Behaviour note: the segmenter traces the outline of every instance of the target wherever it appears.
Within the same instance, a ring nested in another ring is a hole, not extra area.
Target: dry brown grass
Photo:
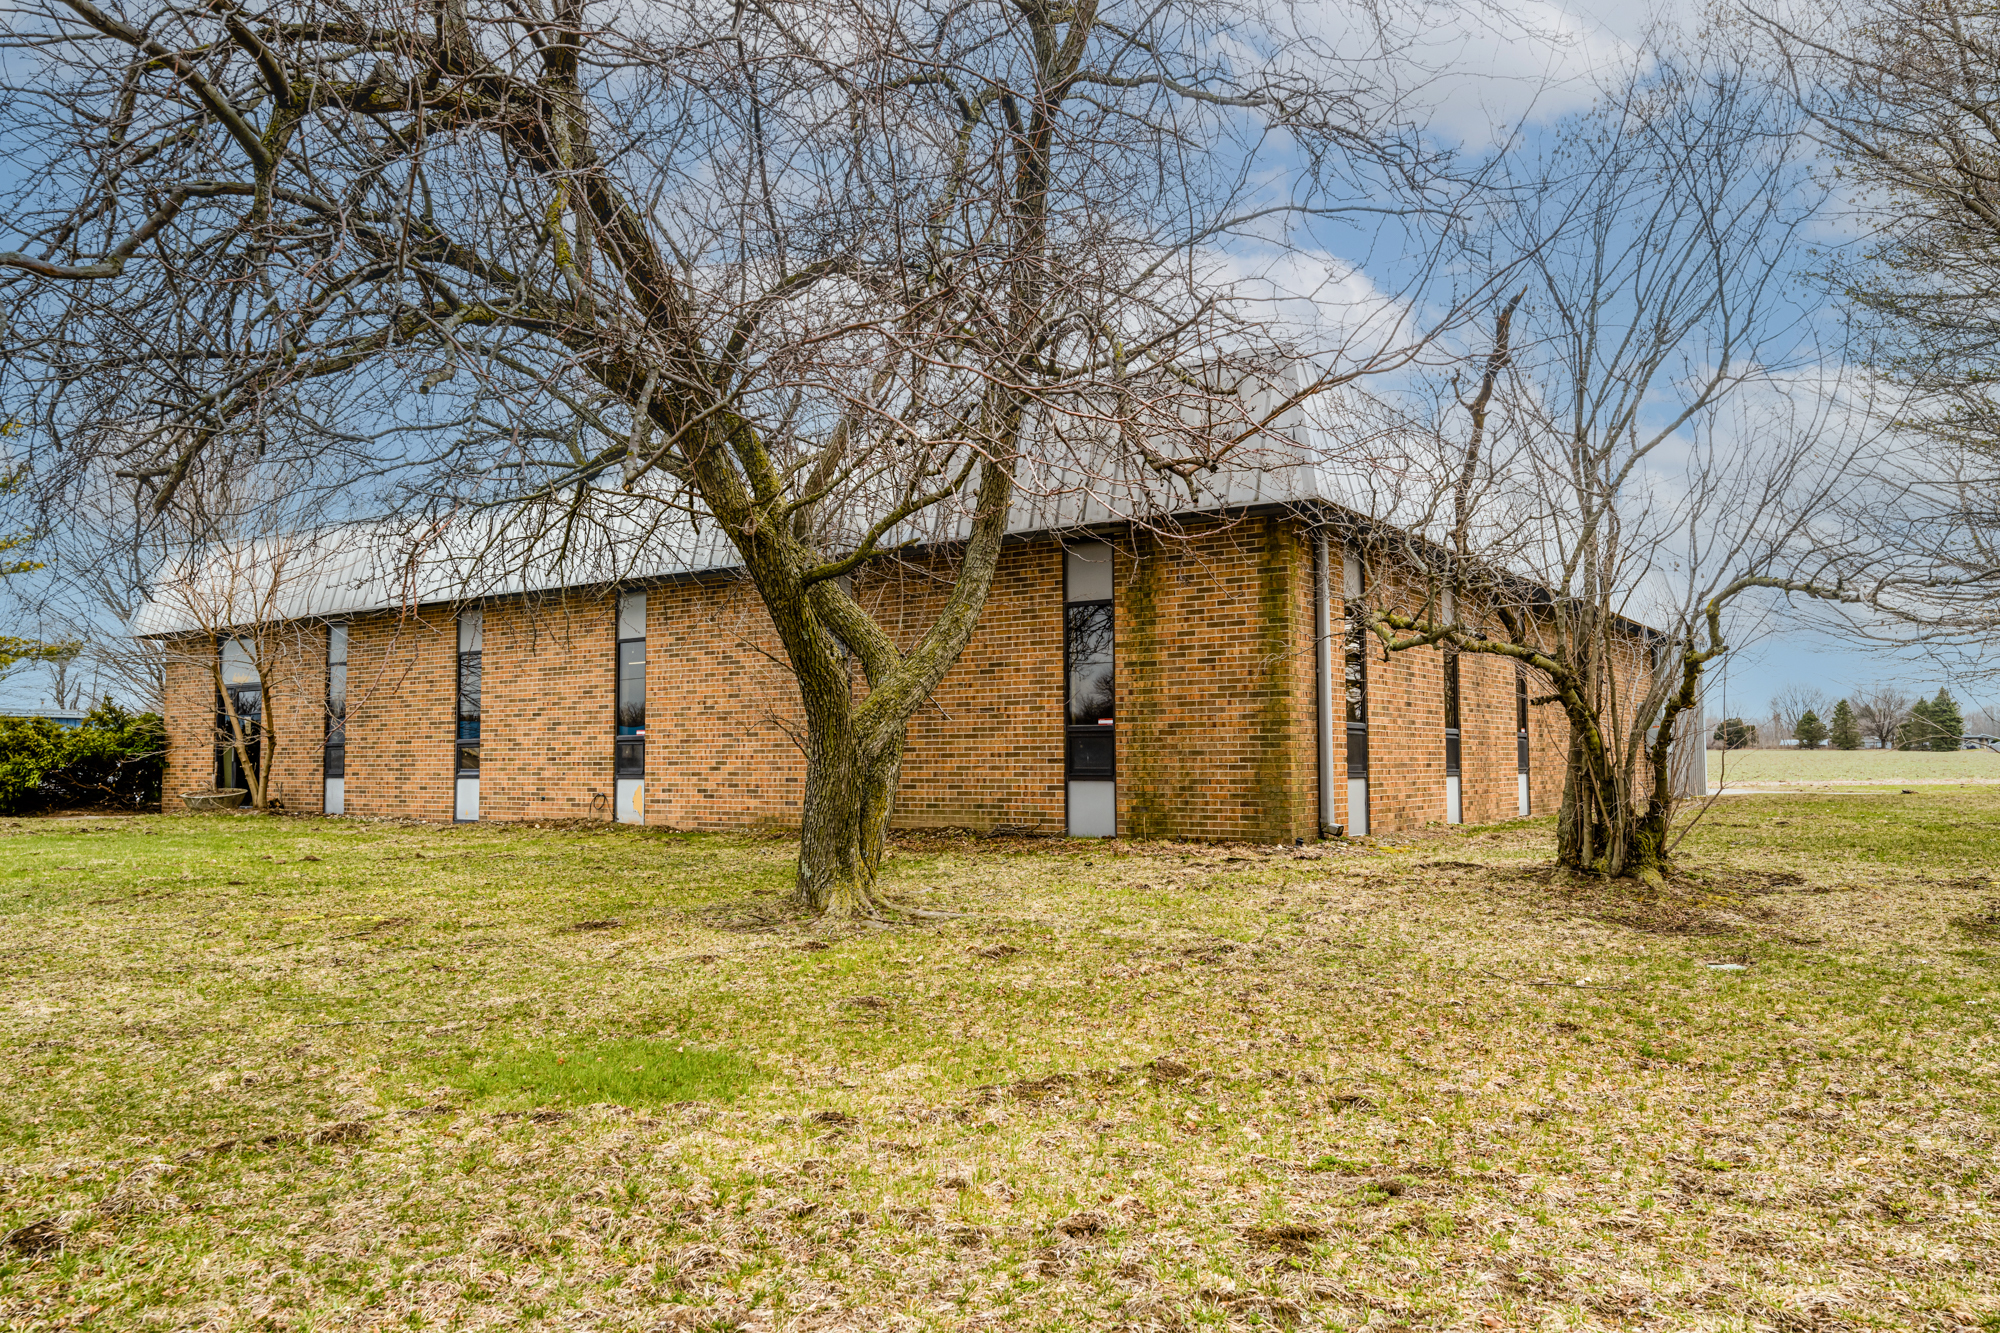
[[[7,979],[0,1113],[0,1314],[15,1328],[587,1327],[608,1329],[1561,1328],[2000,1328],[1993,1150],[1995,898],[1991,832],[1937,852],[1931,828],[1995,824],[2000,797],[1973,792],[1879,803],[1747,797],[1699,834],[1673,894],[1641,897],[1548,872],[1545,825],[1443,833],[1393,847],[1278,849],[913,839],[898,848],[891,878],[909,899],[966,916],[891,929],[825,930],[783,912],[788,844],[607,829],[446,828],[229,817],[0,826],[0,962]],[[584,1052],[643,1037],[663,1051],[734,1051],[760,1071],[734,1098],[564,1106],[468,1097],[453,1071],[518,1052]],[[1885,819],[1927,850],[1915,864],[1879,860]]]

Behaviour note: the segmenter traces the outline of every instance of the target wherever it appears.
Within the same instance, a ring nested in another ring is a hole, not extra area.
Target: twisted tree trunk
[[[858,744],[828,745],[828,736],[814,732],[809,741],[797,888],[802,904],[814,912],[838,916],[871,916],[893,906],[877,887],[901,767],[905,726],[897,724],[888,743],[872,751]]]

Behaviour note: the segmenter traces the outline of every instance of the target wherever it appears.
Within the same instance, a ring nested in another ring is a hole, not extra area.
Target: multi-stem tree
[[[435,6],[291,0],[131,12],[87,0],[30,0],[9,15],[13,58],[36,66],[7,91],[16,249],[8,253],[13,410],[36,427],[55,476],[108,456],[156,508],[171,506],[219,439],[248,433],[341,497],[573,507],[580,523],[607,489],[728,535],[772,619],[802,697],[807,765],[798,892],[816,910],[869,912],[909,716],[956,660],[981,616],[1011,514],[1090,493],[1135,522],[1176,510],[1213,469],[1258,465],[1273,418],[1335,382],[1402,363],[1424,340],[1408,302],[1386,299],[1320,324],[1282,325],[1274,312],[1349,277],[1328,249],[1344,228],[1398,226],[1407,248],[1464,216],[1407,113],[1394,40],[1360,20],[1332,38],[1289,6],[1198,0],[1153,4],[844,0],[591,6],[575,0],[443,0]],[[846,589],[873,559],[920,541],[952,550],[949,592],[920,634],[892,639]]]
[[[293,615],[302,588],[315,580],[330,550],[315,520],[318,500],[311,490],[288,483],[282,472],[235,453],[241,441],[224,441],[193,466],[190,482],[146,529],[143,554],[151,572],[149,612],[166,631],[140,649],[162,663],[176,659],[209,686],[214,726],[208,743],[227,756],[252,808],[270,808],[279,798],[273,779],[281,754],[318,747],[322,735],[292,736],[288,723],[307,711],[283,705],[321,697],[321,679],[315,670],[324,631],[316,622]]]
[[[1675,798],[1671,756],[1686,727],[1699,728],[1702,675],[1727,650],[1741,595],[1760,588],[1845,598],[1830,562],[1847,553],[1812,524],[1824,496],[1839,493],[1861,447],[1834,430],[1816,393],[1788,393],[1786,379],[1818,359],[1789,279],[1814,201],[1789,108],[1735,58],[1699,53],[1665,58],[1553,132],[1548,151],[1532,165],[1523,203],[1500,222],[1496,252],[1522,255],[1528,281],[1496,314],[1491,342],[1467,354],[1477,379],[1406,408],[1409,480],[1372,540],[1404,542],[1404,564],[1431,570],[1427,585],[1386,589],[1365,613],[1387,652],[1442,646],[1511,658],[1529,671],[1537,705],[1559,709],[1569,735],[1557,859],[1571,868],[1658,882],[1669,865]]]

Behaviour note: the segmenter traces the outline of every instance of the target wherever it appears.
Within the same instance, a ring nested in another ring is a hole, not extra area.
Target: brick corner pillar
[[[1172,614],[1162,590],[1165,573],[1159,537],[1137,529],[1131,533],[1130,557],[1120,550],[1115,564],[1119,740],[1118,777],[1121,832],[1133,838],[1162,838],[1184,832],[1176,820],[1171,730],[1168,713],[1173,706],[1167,678],[1171,672],[1165,622]]]
[[[1300,747],[1316,744],[1311,722],[1313,695],[1309,673],[1302,686],[1297,674],[1302,661],[1310,668],[1310,652],[1300,653],[1302,631],[1310,645],[1310,564],[1302,573],[1299,562],[1311,556],[1294,525],[1275,515],[1262,518],[1257,555],[1257,647],[1255,660],[1248,665],[1242,724],[1249,734],[1256,810],[1244,833],[1251,841],[1287,845],[1303,832],[1317,833],[1315,764],[1303,761]]]

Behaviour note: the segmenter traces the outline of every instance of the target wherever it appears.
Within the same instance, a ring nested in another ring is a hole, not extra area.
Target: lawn
[[[1712,785],[1722,782],[1759,786],[1827,784],[1856,785],[1910,785],[1976,782],[2000,783],[2000,754],[1989,751],[1919,752],[1891,750],[1769,750],[1709,751],[1708,774]]]
[[[887,929],[821,927],[785,914],[789,843],[616,828],[459,827],[247,816],[1,822],[0,1322],[11,1328],[1176,1329],[1211,1327],[2000,1329],[1994,1103],[2000,789],[1945,787],[1910,794],[1753,796],[1716,803],[1690,840],[1677,893],[1652,900],[1550,875],[1547,821],[1326,849],[910,838],[895,849],[889,878],[906,900],[962,916]]]

